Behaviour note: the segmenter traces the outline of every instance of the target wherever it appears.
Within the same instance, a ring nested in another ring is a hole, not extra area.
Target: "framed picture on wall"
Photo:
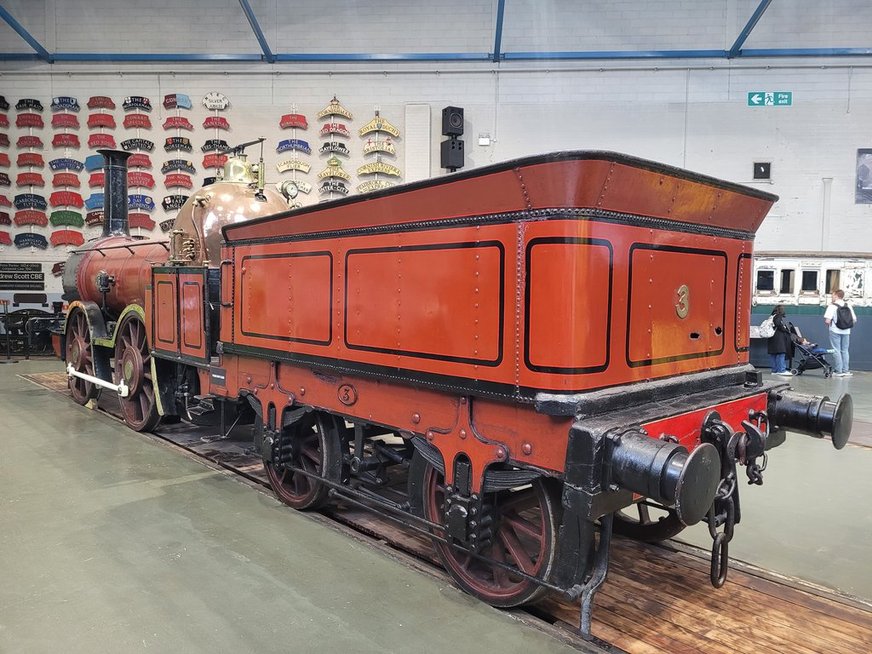
[[[857,149],[856,180],[855,203],[872,204],[872,148]]]

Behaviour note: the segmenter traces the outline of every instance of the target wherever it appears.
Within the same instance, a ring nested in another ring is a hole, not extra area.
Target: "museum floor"
[[[0,459],[0,652],[274,652],[492,652],[533,652],[570,651],[563,642],[466,596],[441,579],[418,571],[312,516],[288,510],[269,495],[149,437],[133,433],[111,418],[78,406],[62,396],[23,379],[20,375],[61,369],[57,361],[32,361],[0,366],[0,411],[4,446]],[[731,545],[731,555],[762,567],[872,600],[872,568],[867,565],[872,519],[866,507],[872,486],[872,448],[851,444],[838,453],[827,442],[792,434],[785,445],[772,452],[763,487],[743,487],[743,520]],[[855,430],[861,441],[872,444],[872,372],[836,381],[812,372],[792,381],[798,390],[835,395],[848,390],[855,398]],[[708,531],[700,525],[682,535],[686,541],[709,547]]]

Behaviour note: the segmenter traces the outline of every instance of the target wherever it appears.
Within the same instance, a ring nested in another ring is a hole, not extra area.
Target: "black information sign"
[[[0,262],[0,271],[23,272],[40,272],[42,269],[42,264],[38,263],[18,263]]]
[[[42,270],[42,264],[38,263],[22,263],[2,262],[0,265],[0,290],[9,291],[45,291],[45,276]]]

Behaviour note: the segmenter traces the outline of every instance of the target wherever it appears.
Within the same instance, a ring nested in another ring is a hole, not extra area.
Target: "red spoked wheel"
[[[283,428],[282,443],[277,461],[264,461],[264,466],[271,486],[279,500],[295,509],[315,509],[326,504],[329,488],[318,480],[291,469],[297,468],[332,481],[338,481],[342,461],[340,431],[336,419],[331,415],[319,412],[309,412],[291,425]]]
[[[488,493],[484,500],[492,506],[493,526],[492,541],[478,552],[481,557],[514,567],[529,575],[545,581],[549,579],[556,557],[556,535],[559,523],[558,516],[559,496],[554,487],[542,478],[537,478],[532,483],[517,489]],[[493,606],[510,607],[532,602],[540,598],[547,590],[536,582],[438,540],[434,540],[434,545],[444,566],[462,589]],[[427,463],[422,483],[424,516],[431,521],[444,524],[446,492],[443,475]]]
[[[66,361],[73,366],[75,371],[95,376],[95,361],[89,324],[85,311],[75,307],[68,316],[66,322]],[[70,395],[77,404],[84,405],[98,396],[100,388],[88,381],[74,376],[69,378]]]
[[[642,500],[631,506],[615,512],[613,526],[614,533],[645,542],[655,543],[669,539],[681,532],[686,527],[679,519],[675,510],[652,503],[646,500]]]
[[[117,384],[123,382],[128,386],[128,396],[119,398],[124,421],[135,431],[148,431],[156,427],[160,419],[157,407],[151,364],[151,356],[147,340],[145,326],[138,315],[130,314],[122,320],[116,336],[114,375]]]

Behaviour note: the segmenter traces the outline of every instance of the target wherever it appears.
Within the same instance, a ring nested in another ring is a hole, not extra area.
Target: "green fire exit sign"
[[[777,92],[763,91],[749,92],[747,102],[749,106],[792,106],[792,92],[776,91]]]

